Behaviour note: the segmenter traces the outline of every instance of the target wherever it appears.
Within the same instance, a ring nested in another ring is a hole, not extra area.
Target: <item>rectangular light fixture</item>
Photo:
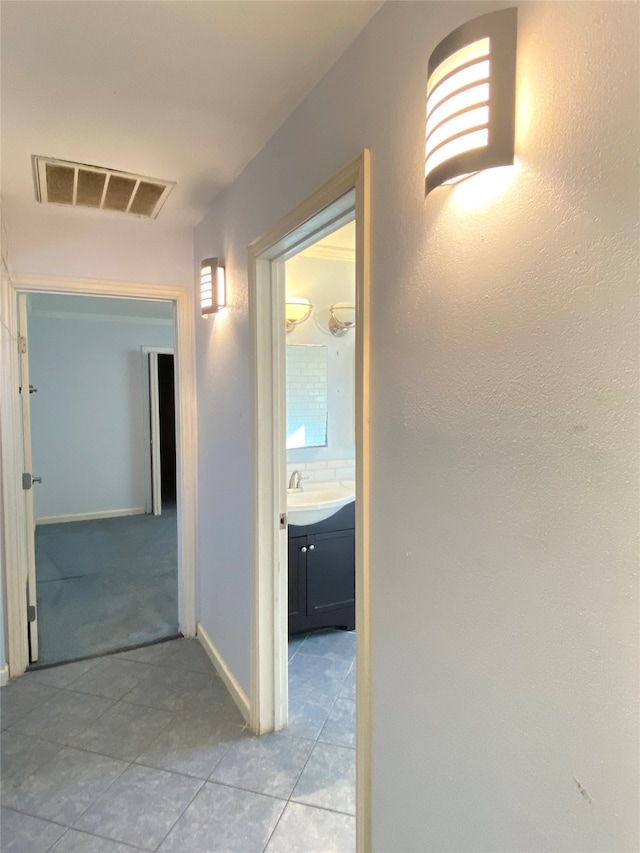
[[[430,57],[428,68],[425,167],[425,195],[436,187],[480,170],[514,163],[516,45],[517,39],[517,8],[509,8],[481,16],[457,28],[438,45]]]
[[[221,308],[226,307],[226,292],[225,269],[216,257],[203,260],[201,264],[200,277],[200,294],[201,312],[203,316],[218,312]]]

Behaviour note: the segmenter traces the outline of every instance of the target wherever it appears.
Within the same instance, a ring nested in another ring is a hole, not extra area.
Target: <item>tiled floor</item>
[[[149,642],[178,635],[177,519],[175,505],[165,505],[161,516],[138,515],[36,526],[35,542],[40,663],[54,663]]]
[[[354,633],[326,631],[290,641],[290,726],[283,732],[258,738],[251,735],[197,640],[177,640],[122,653],[29,673],[2,689],[2,798],[1,853],[125,853],[137,850],[206,853],[231,850],[240,853],[349,853],[355,849]]]

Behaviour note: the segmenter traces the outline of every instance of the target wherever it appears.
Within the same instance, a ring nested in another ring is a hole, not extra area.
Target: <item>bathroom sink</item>
[[[287,489],[287,507],[289,524],[299,526],[317,523],[330,517],[347,504],[355,499],[355,491],[353,486],[341,484],[328,484],[327,486],[315,488],[306,486],[302,489]]]

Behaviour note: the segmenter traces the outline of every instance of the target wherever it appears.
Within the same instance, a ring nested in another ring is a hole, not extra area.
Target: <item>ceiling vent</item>
[[[94,166],[33,155],[36,197],[39,202],[123,212],[147,218],[156,218],[175,183]]]

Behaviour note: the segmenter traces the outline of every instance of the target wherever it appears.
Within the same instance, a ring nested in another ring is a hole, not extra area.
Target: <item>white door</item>
[[[31,664],[39,658],[38,647],[35,550],[35,530],[33,484],[40,482],[40,478],[33,476],[32,459],[30,409],[30,398],[31,388],[29,381],[27,322],[27,294],[20,294],[18,298],[18,313],[20,368],[20,393],[22,416],[23,454],[23,485],[25,504],[27,547],[27,578],[26,601],[28,617],[28,626],[30,657]]]

